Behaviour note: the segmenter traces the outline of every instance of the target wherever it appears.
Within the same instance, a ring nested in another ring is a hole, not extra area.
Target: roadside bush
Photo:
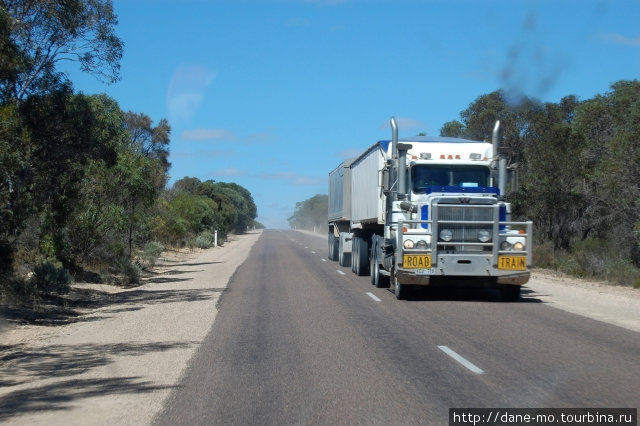
[[[559,271],[575,277],[584,278],[600,279],[627,286],[640,287],[640,271],[629,258],[625,257],[625,248],[615,241],[599,239],[589,239],[575,243],[571,252],[560,250],[546,256],[547,265],[541,267],[550,267]]]
[[[70,290],[71,276],[67,270],[63,268],[59,262],[45,261],[35,266],[31,280],[31,284],[38,293],[54,293],[65,294]]]
[[[533,266],[540,268],[547,268],[556,269],[555,251],[552,243],[548,241],[543,243],[534,243],[533,248]]]
[[[126,285],[139,284],[140,280],[141,271],[141,267],[137,264],[126,257],[122,257],[116,262],[116,266],[120,275],[119,279],[117,280],[120,285]]]
[[[195,242],[195,246],[202,249],[210,248],[213,245],[214,241],[214,235],[212,232],[208,231],[203,231],[196,237]]]
[[[143,262],[148,265],[153,266],[164,250],[164,246],[159,242],[155,241],[151,241],[146,244],[141,255]]]

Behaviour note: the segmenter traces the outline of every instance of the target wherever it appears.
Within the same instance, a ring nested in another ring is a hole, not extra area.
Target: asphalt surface
[[[258,425],[313,424],[447,424],[449,408],[460,407],[566,407],[640,407],[640,335],[632,331],[552,308],[525,291],[519,303],[504,303],[492,291],[417,292],[411,300],[399,302],[389,290],[372,287],[368,277],[359,277],[327,258],[326,239],[291,231],[264,231],[245,263],[237,270],[221,300],[217,320],[188,367],[180,384],[170,393],[163,410],[153,421],[158,424],[245,424]]]

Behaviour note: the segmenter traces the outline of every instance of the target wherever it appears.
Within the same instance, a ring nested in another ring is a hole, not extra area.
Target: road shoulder
[[[232,237],[223,247],[194,252],[186,256],[171,256],[156,269],[158,273],[136,288],[123,290],[107,286],[84,286],[99,294],[104,302],[102,306],[67,325],[48,327],[29,325],[9,328],[1,331],[0,360],[0,422],[26,424],[149,424],[169,393],[177,384],[188,363],[215,321],[218,301],[236,270],[246,260],[261,231]]]

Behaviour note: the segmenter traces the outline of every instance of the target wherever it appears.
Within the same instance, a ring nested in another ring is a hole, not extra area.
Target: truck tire
[[[357,274],[357,269],[358,253],[357,255],[358,247],[358,243],[359,239],[358,237],[354,237],[352,241],[352,250],[351,265],[351,269],[352,273]]]
[[[373,249],[370,254],[369,264],[370,276],[370,281],[372,285],[377,286],[377,276],[376,271],[377,273],[376,265],[375,252]]]
[[[355,273],[359,276],[365,276],[369,274],[369,249],[367,241],[363,238],[358,238],[354,240],[355,242],[355,250],[354,258],[356,266]]]
[[[410,286],[411,285],[398,283],[397,279],[398,278],[394,276],[394,285],[395,295],[397,300],[405,300],[408,298],[410,290]]]
[[[390,282],[389,277],[381,274],[380,271],[380,264],[376,262],[372,275],[375,275],[375,281],[374,285],[378,288],[389,288],[390,286]]]
[[[339,248],[339,240],[335,235],[331,234],[329,236],[329,260],[333,261],[337,261],[338,260]]]
[[[351,264],[351,253],[345,251],[345,246],[344,248],[345,240],[341,234],[341,235],[339,239],[339,253],[338,255],[339,265],[344,267],[352,265]]]
[[[502,285],[500,288],[500,292],[502,300],[506,302],[516,302],[520,299],[521,291],[521,286],[513,285]]]

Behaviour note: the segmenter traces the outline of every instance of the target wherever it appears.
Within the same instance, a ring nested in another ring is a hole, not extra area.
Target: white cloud
[[[215,170],[209,173],[210,176],[215,177],[232,177],[248,175],[246,171],[234,168],[228,168],[226,169],[221,169]]]
[[[236,150],[198,150],[194,152],[170,152],[170,159],[183,158],[187,159],[190,158],[210,158],[227,157],[231,156],[236,155]]]
[[[291,17],[293,18],[289,18],[286,22],[286,26],[291,27],[306,27],[311,25],[311,21],[305,18],[297,17]]]
[[[269,180],[282,180],[286,181],[290,184],[295,185],[315,185],[322,184],[326,183],[327,179],[300,175],[295,173],[287,172],[282,172],[280,173],[267,173],[259,174],[258,177],[262,179]]]
[[[599,34],[598,37],[604,40],[611,42],[615,44],[634,46],[640,46],[640,35],[633,38],[631,38],[615,33],[608,33],[604,34]]]
[[[187,67],[180,67],[174,73],[169,84],[167,92],[167,109],[170,121],[187,120],[192,117],[195,112],[202,102],[207,89],[211,84],[215,76],[214,72],[202,66],[191,66]]]
[[[346,159],[359,157],[364,151],[361,149],[354,148],[352,149],[348,149],[338,152],[337,155],[339,158]]]
[[[237,138],[233,133],[227,130],[221,129],[195,129],[193,130],[187,130],[183,131],[180,137],[182,140],[189,141],[200,141],[223,140],[236,140]]]
[[[404,117],[396,117],[396,121],[399,131],[410,129],[423,129],[427,126],[422,122],[411,118]],[[390,129],[390,120],[386,120],[380,127],[380,129]]]
[[[246,139],[247,143],[252,144],[269,143],[278,140],[278,136],[274,133],[266,131],[264,132],[259,132],[248,135]]]
[[[324,5],[333,5],[342,4],[347,2],[350,0],[302,0],[303,3],[311,4]]]

